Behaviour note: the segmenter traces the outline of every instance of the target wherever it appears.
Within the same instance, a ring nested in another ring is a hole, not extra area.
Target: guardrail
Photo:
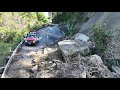
[[[21,46],[23,44],[24,40],[22,40],[18,45],[16,48],[13,52],[11,56],[6,65],[2,75],[1,78],[5,78],[5,76],[10,65],[12,61],[14,56]]]

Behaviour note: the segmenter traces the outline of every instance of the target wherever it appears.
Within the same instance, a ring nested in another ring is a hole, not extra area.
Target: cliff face
[[[106,53],[106,58],[109,59],[120,59],[120,12],[96,12],[91,14],[91,11],[89,14],[91,15],[88,21],[84,23],[80,26],[80,32],[89,36],[91,36],[92,26],[96,23],[101,23],[105,25],[105,27],[104,27],[106,32],[112,31],[112,40],[108,47],[108,51]]]

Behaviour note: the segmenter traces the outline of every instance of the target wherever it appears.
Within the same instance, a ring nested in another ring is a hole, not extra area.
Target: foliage
[[[110,33],[105,33],[104,28],[102,24],[97,24],[93,25],[92,33],[93,31],[92,39],[95,43],[96,49],[98,51],[96,51],[98,55],[100,55],[102,58],[104,55],[104,53],[107,49],[108,40],[111,38],[111,33],[109,32]]]
[[[120,60],[118,59],[114,59],[110,60],[104,60],[104,64],[112,71],[112,66],[120,66]]]
[[[79,21],[79,18],[82,13],[83,12],[54,12],[53,15],[53,23],[63,23],[63,24],[67,26],[65,27],[67,27],[69,32],[64,33],[67,35],[74,35],[77,31],[75,27],[77,22]]]
[[[13,50],[14,50],[17,44],[22,40],[24,35],[27,34],[32,28],[32,30],[40,28],[42,25],[48,22],[48,19],[44,16],[42,12],[0,12],[0,66],[4,65],[3,64],[3,62],[7,56],[8,55],[10,54],[10,49]]]

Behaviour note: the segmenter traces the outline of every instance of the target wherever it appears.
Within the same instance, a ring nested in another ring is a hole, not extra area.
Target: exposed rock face
[[[104,28],[106,32],[112,31],[112,40],[108,46],[108,51],[106,53],[106,58],[109,59],[120,59],[120,12],[97,12],[93,14],[92,14],[90,19],[85,23],[82,24],[80,28],[80,32],[86,35],[91,36],[92,26],[97,23],[101,23],[105,25],[105,26]]]

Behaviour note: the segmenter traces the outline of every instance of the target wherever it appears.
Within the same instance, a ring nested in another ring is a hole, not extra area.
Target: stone
[[[39,70],[38,69],[38,66],[36,65],[30,70],[35,71]]]
[[[101,57],[95,54],[96,55],[91,55],[90,59],[90,63],[91,62],[96,65],[100,65],[103,64]]]
[[[56,64],[54,62],[51,67],[52,67],[52,68],[56,66]]]
[[[53,62],[51,61],[48,63],[51,64]]]
[[[89,38],[89,37],[84,34],[80,33],[76,33],[78,34],[75,34],[74,39],[75,40],[79,41],[78,40],[85,42],[88,42]]]
[[[86,43],[82,42],[82,41],[68,40],[64,40],[59,42],[58,43],[59,47],[62,54],[66,62],[69,62],[73,57],[74,56],[78,54],[84,55],[88,55],[90,51],[89,48]]]
[[[86,76],[86,71],[82,71],[84,72],[80,74],[81,78],[86,78],[87,74]]]
[[[36,65],[39,65],[40,61],[41,62],[40,58],[36,57],[38,58],[34,58],[34,61]]]

